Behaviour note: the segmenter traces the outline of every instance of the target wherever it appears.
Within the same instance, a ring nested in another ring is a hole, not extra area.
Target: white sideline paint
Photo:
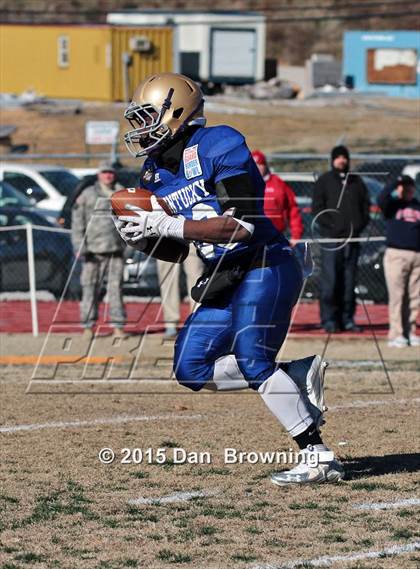
[[[357,553],[352,553],[344,555],[329,556],[325,556],[310,560],[300,559],[290,562],[278,565],[267,564],[250,566],[250,569],[292,569],[300,565],[305,564],[306,567],[329,567],[334,563],[354,561],[366,559],[378,558],[385,555],[398,555],[415,551],[420,549],[420,541],[404,544],[402,545],[396,545],[376,551],[368,551]]]
[[[394,399],[390,398],[385,400],[370,400],[365,401],[361,400],[356,400],[352,402],[347,404],[337,405],[328,406],[328,411],[333,411],[350,408],[361,408],[380,405],[398,405],[410,403],[416,403],[420,402],[420,398],[400,399]]]
[[[71,428],[95,426],[96,425],[119,424],[127,422],[149,421],[158,420],[200,420],[202,415],[158,415],[154,416],[128,416],[105,418],[96,419],[88,421],[83,421],[51,422],[35,424],[6,425],[0,426],[0,433],[13,433],[21,431],[29,431],[52,428]],[[412,399],[389,400],[357,401],[348,404],[328,407],[328,411],[331,412],[338,410],[350,408],[360,408],[378,405],[393,405],[420,402],[420,398],[414,398]]]
[[[209,497],[216,495],[219,492],[215,491],[193,491],[191,492],[176,492],[172,494],[160,497],[152,498],[145,498],[141,497],[136,499],[132,499],[127,502],[131,505],[155,505],[172,503],[189,501],[194,498]]]
[[[374,360],[333,360],[333,359],[329,361],[329,367],[332,368],[348,368],[369,367],[383,367],[382,362]]]
[[[416,506],[420,506],[420,499],[412,498],[408,499],[405,499],[394,502],[370,503],[354,504],[352,508],[359,510],[380,510],[395,509]]]
[[[29,431],[52,428],[85,427],[100,425],[109,425],[120,424],[130,422],[150,421],[161,420],[200,420],[203,415],[173,415],[167,414],[167,415],[122,416],[81,421],[51,422],[36,424],[27,424],[4,426],[0,426],[0,433],[13,433],[21,431]]]

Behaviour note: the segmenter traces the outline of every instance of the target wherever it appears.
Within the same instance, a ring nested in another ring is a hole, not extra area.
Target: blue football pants
[[[293,307],[298,299],[302,284],[302,272],[292,252],[288,249],[270,253],[268,266],[253,269],[249,271],[234,292],[221,301],[211,305],[201,305],[187,320],[179,334],[175,345],[174,372],[178,383],[198,392],[213,377],[215,360],[225,355],[234,354],[242,373],[252,389],[256,390],[276,369],[275,358],[286,337]]]

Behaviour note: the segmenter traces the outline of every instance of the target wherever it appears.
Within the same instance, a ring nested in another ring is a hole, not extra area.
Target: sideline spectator
[[[291,235],[291,241],[293,245],[295,241],[302,239],[304,228],[302,219],[293,190],[277,175],[271,173],[268,166],[265,154],[258,150],[252,152],[253,158],[266,184],[264,199],[264,213],[279,231],[284,232],[289,226]]]
[[[393,182],[386,186],[378,197],[378,204],[382,211],[386,220],[386,249],[384,257],[384,266],[389,298],[389,347],[420,346],[420,336],[416,335],[416,321],[420,305],[420,202],[415,197],[415,181],[409,176],[403,175]]]
[[[81,256],[83,263],[81,276],[82,294],[82,299],[80,307],[82,323],[85,329],[84,338],[89,340],[92,336],[92,329],[98,317],[100,290],[105,275],[107,271],[107,287],[110,309],[110,320],[113,327],[115,336],[124,337],[123,328],[125,321],[125,313],[122,296],[122,284],[124,260],[123,256],[124,244],[115,228],[111,215],[110,197],[114,191],[123,188],[116,181],[115,170],[111,164],[105,162],[101,164],[97,176],[97,180],[83,191],[77,198],[72,208],[72,240],[75,252]]]
[[[357,238],[369,222],[369,212],[370,202],[367,188],[359,176],[350,172],[350,155],[347,147],[339,145],[333,148],[331,154],[332,169],[320,176],[314,186],[312,206],[312,212],[315,220],[320,229],[321,237],[337,239]],[[340,330],[356,332],[361,331],[354,321],[356,304],[354,291],[360,246],[358,242],[343,242],[321,244],[320,312],[322,325],[326,332],[334,333]]]
[[[66,200],[57,220],[58,223],[67,229],[71,229],[72,211],[73,207],[77,199],[85,189],[94,185],[98,178],[96,174],[92,174],[84,177],[81,180],[76,186],[72,193]]]
[[[97,174],[91,174],[83,177],[77,185],[71,194],[66,200],[57,220],[57,222],[65,228],[70,230],[71,226],[72,210],[74,204],[81,193],[87,188],[93,185],[97,180]],[[123,164],[118,160],[117,160],[111,164],[116,173],[116,179],[119,183],[119,177],[123,168]]]
[[[157,260],[157,265],[162,303],[162,308],[165,325],[165,337],[169,339],[175,337],[177,333],[177,326],[180,320],[180,277],[181,265],[176,263],[175,264]],[[204,264],[196,253],[195,247],[190,247],[190,253],[182,265],[186,275],[188,292],[194,285],[203,272],[204,268]],[[195,308],[195,303],[190,297],[190,305],[191,313]]]

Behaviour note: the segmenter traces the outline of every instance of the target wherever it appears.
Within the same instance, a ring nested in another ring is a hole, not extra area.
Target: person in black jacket
[[[420,202],[415,196],[415,182],[410,176],[403,175],[393,182],[386,186],[378,197],[378,204],[382,210],[386,220],[386,251],[384,257],[384,267],[389,297],[389,347],[420,346],[420,336],[416,334],[416,321],[420,305]]]
[[[321,176],[314,185],[312,208],[314,223],[318,226],[322,238],[338,239],[336,242],[321,243],[321,261],[320,308],[322,325],[329,334],[341,330],[358,332],[360,328],[354,323],[354,316],[356,303],[354,290],[360,246],[358,242],[348,242],[349,239],[358,237],[369,222],[369,213],[370,203],[367,189],[360,176],[349,172],[350,166],[350,156],[347,147],[339,145],[333,148],[331,155],[332,169]]]

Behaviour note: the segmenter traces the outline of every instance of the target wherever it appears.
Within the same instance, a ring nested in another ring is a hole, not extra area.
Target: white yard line
[[[29,431],[53,428],[72,428],[87,427],[99,425],[110,425],[121,424],[131,422],[154,421],[158,420],[162,421],[185,420],[200,420],[203,416],[198,414],[194,415],[174,415],[168,414],[166,415],[121,416],[80,421],[70,421],[50,422],[34,424],[30,424],[10,425],[0,426],[0,433],[13,433],[21,431]]]
[[[338,367],[347,368],[368,367],[383,367],[382,362],[375,360],[338,360],[330,359],[330,368],[334,368]]]
[[[356,400],[352,402],[347,404],[337,405],[328,406],[328,411],[333,411],[350,408],[361,408],[380,405],[401,405],[411,403],[416,403],[420,402],[420,398],[400,399],[395,399],[391,398],[384,400],[365,400],[367,401],[360,400]]]
[[[108,425],[130,422],[152,421],[159,420],[200,420],[203,415],[172,415],[141,416],[122,416],[89,420],[49,422],[43,423],[8,425],[0,426],[0,433],[13,433],[23,431],[29,431],[53,428],[71,428],[86,427],[100,425]],[[361,408],[381,405],[400,405],[410,403],[416,403],[420,402],[420,398],[413,398],[411,399],[401,399],[397,400],[393,399],[365,401],[357,400],[351,403],[341,405],[329,406],[327,412],[334,412],[342,409]]]
[[[420,549],[420,541],[404,544],[402,545],[396,545],[385,548],[381,550],[373,551],[367,551],[342,555],[330,556],[324,556],[310,560],[300,559],[290,562],[279,564],[252,565],[249,569],[292,569],[298,566],[313,567],[328,567],[335,563],[341,563],[366,559],[370,559],[379,558],[388,555],[399,555],[412,552]]]
[[[148,498],[141,497],[136,499],[129,500],[128,503],[131,505],[155,505],[182,502],[188,501],[195,498],[210,497],[218,494],[218,491],[193,491],[191,492],[176,492],[172,494],[160,497]]]
[[[353,508],[359,510],[383,510],[403,508],[418,506],[420,506],[420,499],[414,498],[410,498],[392,502],[366,503],[357,504],[353,504]]]

